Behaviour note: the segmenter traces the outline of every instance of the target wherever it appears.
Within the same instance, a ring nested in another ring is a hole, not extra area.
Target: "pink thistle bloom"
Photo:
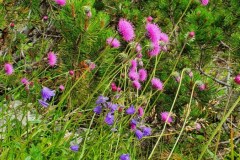
[[[87,14],[86,14],[88,18],[91,18],[92,16],[92,12],[90,11],[88,11]]]
[[[193,76],[193,72],[191,70],[188,74],[191,79]]]
[[[152,78],[151,83],[152,83],[152,87],[160,91],[164,90],[163,89],[163,83],[159,80],[161,79],[156,78]]]
[[[92,70],[96,68],[96,64],[94,62],[90,62],[89,67],[90,70]]]
[[[55,53],[54,55],[54,52],[49,52],[48,55],[48,62],[51,67],[54,67],[52,66],[56,65],[57,61],[57,57]]]
[[[209,0],[201,0],[201,4],[204,6],[206,6],[209,2]]]
[[[43,16],[43,20],[46,20],[44,21],[48,20],[48,16]]]
[[[5,72],[7,75],[11,75],[14,71],[12,64],[8,63],[6,63],[5,65],[4,63],[4,68]]]
[[[111,47],[115,48],[119,48],[120,46],[120,42],[115,38],[109,37],[107,40],[107,45],[108,43]]]
[[[137,44],[136,47],[136,52],[139,53],[142,51],[142,48],[140,44]]]
[[[136,72],[131,70],[128,75],[131,80],[138,80],[139,78],[139,74]]]
[[[195,32],[193,31],[189,32],[189,35],[187,35],[191,38],[193,38],[195,36]]]
[[[153,18],[150,16],[149,16],[146,18],[147,22],[150,22],[148,23],[152,22]]]
[[[55,0],[56,3],[61,6],[65,6],[66,4],[66,0]]]
[[[29,85],[29,80],[28,82],[27,78],[22,78],[21,81],[21,83],[25,85],[25,86]]]
[[[151,41],[156,43],[157,42],[160,40],[161,31],[159,27],[155,24],[149,23],[147,23],[146,28],[148,37],[149,37]]]
[[[136,57],[141,59],[143,55],[141,54],[143,53],[139,53],[136,55],[138,56]]]
[[[200,84],[199,86],[199,90],[202,91],[204,91],[206,89],[206,85],[204,84]]]
[[[139,107],[138,110],[138,114],[141,118],[143,116],[144,112],[143,108],[141,107]]]
[[[199,123],[195,123],[195,128],[198,132],[201,128],[201,125]]]
[[[115,82],[111,83],[111,88],[113,92],[116,92],[117,91],[117,87],[115,83],[113,83]]]
[[[234,79],[235,82],[240,85],[240,74],[238,74]]]
[[[121,34],[124,40],[128,42],[133,40],[135,36],[133,25],[130,23],[132,22],[130,22],[125,19],[121,18],[118,24],[118,30],[120,34]]]
[[[147,71],[146,70],[142,68],[142,70],[141,68],[138,72],[139,76],[139,81],[144,82],[147,78]]]
[[[137,64],[138,64],[136,59],[132,60],[131,61],[131,66],[130,70],[135,71],[137,68]]]
[[[169,43],[169,38],[167,34],[165,33],[160,33],[160,41],[162,41],[166,44]]]
[[[136,80],[132,82],[134,88],[138,90],[141,88],[141,85],[138,80]]]
[[[10,25],[11,28],[14,28],[15,25],[14,22],[11,22]]]
[[[148,53],[150,57],[152,57],[158,55],[160,53],[161,49],[160,45],[156,42],[157,43],[152,43],[152,49],[148,52],[150,53]]]
[[[171,117],[169,112],[163,112],[159,115],[161,115],[161,119],[163,122],[172,123],[173,121],[172,117]]]
[[[74,71],[72,70],[70,70],[69,73],[72,77],[74,75]]]
[[[59,88],[60,91],[64,91],[65,87],[62,85],[60,85]]]

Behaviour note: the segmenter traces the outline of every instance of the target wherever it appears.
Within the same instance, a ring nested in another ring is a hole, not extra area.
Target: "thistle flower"
[[[93,12],[89,11],[86,13],[87,17],[87,18],[91,18],[92,17],[92,13]]]
[[[130,22],[125,19],[121,18],[118,24],[118,30],[119,32],[122,36],[124,40],[128,42],[133,40],[135,36],[134,29],[131,23],[132,22]]]
[[[159,80],[161,79],[155,78],[154,77],[151,81],[152,85],[152,87],[160,91],[164,90],[163,89],[163,83]]]
[[[193,72],[191,70],[188,74],[191,79],[193,76]]]
[[[155,24],[149,23],[146,24],[147,35],[153,43],[157,43],[160,39],[161,31],[159,27]]]
[[[198,132],[201,128],[201,125],[199,123],[195,123],[195,128]]]
[[[96,68],[96,64],[94,62],[90,62],[89,67],[90,70],[92,70]]]
[[[74,75],[74,71],[72,70],[70,70],[69,73],[70,76],[73,76]]]
[[[143,55],[141,54],[143,53],[139,53],[136,55],[138,56],[136,57],[141,59]]]
[[[234,81],[238,84],[240,84],[240,74],[238,74],[234,79]]]
[[[113,112],[118,109],[118,104],[114,104],[110,102],[107,102],[107,104],[108,108],[112,111],[110,112]]]
[[[43,16],[43,20],[46,21],[48,20],[48,16],[44,15],[46,16]]]
[[[66,4],[66,0],[55,0],[56,3],[61,6],[65,6]]]
[[[96,114],[100,114],[102,111],[102,106],[96,106],[93,110]]]
[[[195,36],[195,32],[194,31],[190,31],[192,32],[189,32],[188,36],[191,38],[193,38]]]
[[[169,43],[169,38],[167,34],[165,33],[160,33],[160,41],[164,42],[165,44]]]
[[[137,53],[141,53],[142,49],[141,45],[138,43],[136,46],[136,51]]]
[[[138,73],[134,71],[130,71],[128,75],[129,77],[132,81],[140,79],[139,78],[139,74]]]
[[[153,18],[150,16],[149,16],[146,18],[147,22],[150,22],[148,23],[152,22]]]
[[[142,128],[143,134],[143,136],[147,136],[151,135],[151,133],[152,129],[149,127],[144,127]]]
[[[158,55],[160,53],[161,49],[160,44],[159,46],[158,42],[154,42],[156,43],[151,43],[152,48],[148,53],[150,57],[152,57]]]
[[[209,0],[201,0],[201,4],[204,6],[206,6],[209,2]]]
[[[133,87],[138,90],[141,88],[141,85],[139,81],[138,80],[134,80],[132,83]]]
[[[109,124],[107,125],[112,125],[114,122],[114,115],[110,112],[106,115],[105,119],[105,123]]]
[[[59,88],[60,91],[64,91],[65,87],[62,85],[60,85]]]
[[[11,28],[14,28],[15,25],[14,22],[11,22],[10,25]]]
[[[52,66],[56,65],[57,61],[57,57],[55,53],[54,55],[54,52],[49,52],[48,55],[48,62],[51,67],[54,67]]]
[[[200,84],[198,88],[199,88],[200,91],[204,91],[206,89],[206,85],[203,83],[201,84]]]
[[[144,136],[142,131],[138,130],[136,130],[135,133],[136,136],[139,140],[142,139],[143,135]]]
[[[55,96],[55,90],[52,90],[46,87],[42,87],[44,88],[41,90],[41,95],[43,100],[45,101],[51,99],[51,97]]]
[[[173,121],[172,117],[171,117],[169,112],[163,112],[159,115],[161,115],[161,120],[168,123],[172,123]]]
[[[128,154],[123,154],[118,158],[121,160],[130,160],[130,155]]]
[[[131,60],[131,65],[130,70],[132,71],[136,71],[137,67],[137,60],[135,59],[133,60]]]
[[[143,108],[141,107],[139,107],[138,110],[138,114],[141,118],[143,116],[144,112]]]
[[[147,71],[146,70],[142,68],[142,70],[141,68],[138,72],[139,76],[139,81],[144,82],[147,78]]]
[[[133,105],[132,105],[126,110],[126,114],[127,114],[131,115],[135,113],[135,109]]]
[[[77,145],[74,145],[70,146],[70,149],[75,152],[77,152],[79,150],[79,146]]]
[[[114,48],[119,48],[120,47],[120,43],[116,38],[110,37],[107,39],[107,44]]]
[[[8,63],[5,63],[4,66],[5,73],[8,75],[11,75],[14,71],[12,64]]]
[[[97,105],[103,103],[104,103],[108,100],[110,99],[107,97],[103,97],[105,96],[100,95],[96,101],[96,103]]]
[[[47,107],[50,105],[45,101],[43,100],[38,100],[41,105],[46,108]]]
[[[26,86],[29,85],[29,82],[27,78],[22,78],[21,81],[22,84]]]

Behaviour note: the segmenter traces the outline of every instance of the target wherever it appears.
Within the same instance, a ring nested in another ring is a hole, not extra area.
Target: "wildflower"
[[[66,4],[66,0],[55,0],[56,3],[61,6],[65,6]]]
[[[134,39],[135,36],[134,29],[131,23],[125,19],[121,18],[118,24],[118,30],[119,32],[122,36],[124,40],[128,42]]]
[[[43,20],[46,21],[48,20],[48,16],[43,16]]]
[[[189,32],[188,36],[191,38],[193,38],[195,36],[195,32],[194,31],[190,31],[192,32]]]
[[[96,64],[94,62],[90,62],[89,67],[90,70],[92,70],[96,68]]]
[[[143,134],[143,136],[147,136],[151,135],[151,130],[153,130],[149,127],[144,127],[142,128]]]
[[[147,71],[145,69],[141,69],[138,71],[139,75],[139,81],[143,82],[144,81],[147,79]]]
[[[161,91],[162,89],[163,91],[163,83],[159,80],[161,79],[155,78],[154,77],[151,81],[153,88],[154,88]]]
[[[55,53],[54,55],[54,52],[49,52],[48,55],[48,62],[51,67],[54,67],[52,66],[56,65],[57,61],[57,57]]]
[[[134,80],[132,83],[133,87],[138,90],[141,88],[141,85],[138,80]]]
[[[22,78],[21,81],[21,83],[25,85],[25,86],[29,85],[29,80],[28,82],[27,78]]]
[[[118,104],[114,104],[110,102],[107,102],[108,109],[109,107],[112,113],[113,112],[118,109]]]
[[[131,124],[137,125],[138,123],[138,121],[134,119],[132,119],[130,123]]]
[[[160,33],[160,41],[164,42],[165,44],[169,43],[169,38],[167,34],[165,33]]]
[[[191,79],[193,76],[193,72],[191,70],[188,74]]]
[[[238,84],[240,84],[240,74],[238,74],[234,79],[234,81]]]
[[[74,75],[74,71],[72,70],[70,70],[69,73],[69,75],[73,76]]]
[[[156,43],[151,43],[151,45],[152,49],[150,50],[148,54],[149,54],[150,58],[151,57],[158,55],[160,53],[161,49],[160,44],[159,46],[158,42],[154,42]]]
[[[141,54],[143,53],[139,53],[136,55],[138,56],[136,57],[141,59],[143,55]]]
[[[136,71],[137,67],[137,60],[135,59],[133,60],[131,60],[131,65],[130,70],[132,71]]]
[[[65,87],[62,85],[59,86],[60,91],[64,91]]]
[[[11,28],[14,28],[15,25],[14,22],[11,22],[10,25]]]
[[[118,158],[121,160],[130,160],[130,155],[128,154],[123,154]]]
[[[11,75],[14,71],[12,64],[8,63],[5,63],[4,68],[5,72],[7,75]]]
[[[49,105],[46,101],[42,100],[38,100],[40,104],[44,107],[48,107]]]
[[[175,73],[174,71],[172,75],[174,76],[174,77],[177,83],[178,82],[179,83],[181,78],[179,73],[175,71]]]
[[[105,120],[105,121],[108,125],[112,125],[114,122],[114,114],[113,116],[111,112],[110,112],[106,115]]]
[[[92,12],[90,11],[89,10],[86,14],[88,18],[91,18],[92,16]]]
[[[119,48],[120,46],[120,42],[115,38],[109,37],[107,40],[107,45],[108,43],[111,47],[115,48]]]
[[[201,125],[199,123],[195,123],[195,128],[198,132],[201,128]]]
[[[138,110],[138,114],[141,118],[143,116],[144,112],[143,108],[141,107],[139,107]]]
[[[130,126],[132,130],[135,130],[136,128],[136,126],[138,122],[134,119],[132,119],[130,123]]]
[[[102,111],[102,106],[96,106],[93,110],[96,114],[100,114]]]
[[[161,120],[168,123],[172,123],[173,121],[172,117],[171,117],[169,112],[163,112],[159,115],[161,115]]]
[[[47,87],[43,87],[43,89],[41,91],[42,99],[45,101],[51,99],[51,97],[55,96],[55,91],[48,88]]]
[[[134,81],[134,80],[138,80],[139,78],[139,74],[138,73],[134,71],[130,71],[128,75],[130,79]]]
[[[199,88],[200,91],[204,91],[206,89],[206,85],[203,83],[201,84],[200,84],[198,88]]]
[[[142,49],[141,45],[138,43],[136,46],[136,51],[137,53],[141,53]]]
[[[209,2],[209,0],[201,0],[201,4],[204,6],[206,6]]]
[[[74,145],[70,146],[70,149],[73,151],[77,152],[79,150],[79,146],[77,145]]]
[[[146,18],[147,22],[150,22],[148,23],[152,22],[153,18],[150,16],[149,16]]]
[[[160,39],[161,31],[159,27],[155,24],[149,23],[148,22],[146,26],[147,34],[148,36],[153,43],[155,43],[159,41]]]
[[[111,88],[113,92],[116,92],[117,91],[117,87],[115,83],[111,83]]]
[[[104,103],[110,98],[106,97],[105,97],[101,95],[100,95],[97,100],[96,103],[97,105],[103,103]]]
[[[131,115],[135,113],[135,109],[133,105],[131,105],[126,111],[126,113]]]
[[[142,139],[142,138],[144,135],[142,131],[138,130],[137,131],[136,129],[135,134],[139,140]]]

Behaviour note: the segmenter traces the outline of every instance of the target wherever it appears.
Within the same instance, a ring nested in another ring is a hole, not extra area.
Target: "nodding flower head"
[[[142,131],[140,130],[136,130],[135,133],[136,136],[139,140],[142,139],[142,138],[144,135]]]
[[[160,41],[161,32],[160,28],[155,24],[149,23],[146,24],[147,35],[152,42],[154,43],[158,43],[159,39]]]
[[[147,136],[151,135],[151,132],[153,130],[149,127],[143,127],[142,126],[143,136]]]
[[[164,90],[163,89],[163,83],[159,80],[161,79],[156,78],[152,78],[151,83],[152,83],[152,87],[160,91]]]
[[[173,121],[173,120],[169,112],[163,112],[159,115],[161,115],[161,119],[163,122],[172,123]]]
[[[11,75],[14,71],[12,64],[8,63],[7,62],[4,66],[5,73],[8,75]]]
[[[130,160],[130,155],[128,154],[123,154],[118,158],[121,160]]]
[[[161,48],[158,42],[154,42],[154,44],[152,41],[151,45],[151,49],[148,53],[150,57],[151,57],[155,56],[159,54],[161,50]]]
[[[132,105],[126,110],[126,114],[127,114],[131,115],[135,113],[135,109],[133,105]]]
[[[198,86],[198,87],[200,91],[204,91],[206,89],[206,85],[203,83]]]
[[[125,19],[121,18],[118,24],[118,30],[119,32],[122,36],[124,40],[128,42],[133,40],[135,36],[134,29],[134,28],[131,22],[130,22]]]
[[[111,37],[110,36],[107,40],[107,44],[111,46],[113,48],[119,48],[120,46],[120,41],[119,43],[118,39]]]
[[[79,150],[79,146],[77,145],[74,145],[70,146],[70,149],[75,152],[77,152]]]
[[[96,106],[93,110],[96,114],[100,114],[102,111],[102,106]]]
[[[44,88],[41,90],[41,95],[43,100],[45,101],[51,99],[54,95],[55,97],[55,90],[52,90],[46,87],[42,87]]]
[[[62,85],[60,85],[59,88],[60,91],[64,91],[65,87]]]
[[[49,102],[48,104],[45,100],[38,100],[41,105],[46,108],[47,107],[49,106]]]
[[[96,101],[97,106],[99,104],[100,104],[104,103],[110,99],[107,97],[103,97],[105,96],[100,95]]]
[[[141,85],[139,81],[138,80],[134,80],[132,83],[133,87],[138,90],[142,89],[141,88]]]
[[[107,123],[109,125],[113,125],[114,121],[114,117],[113,113],[109,112],[106,116],[105,119],[105,123]]]

